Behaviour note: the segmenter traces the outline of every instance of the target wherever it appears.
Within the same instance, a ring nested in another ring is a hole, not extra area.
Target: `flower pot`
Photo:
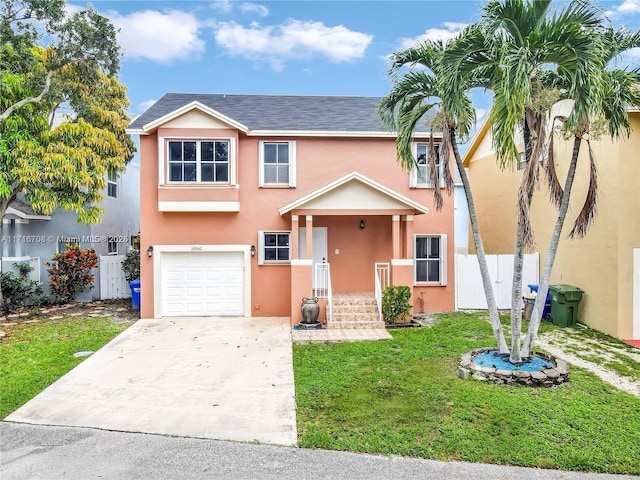
[[[315,325],[319,323],[318,319],[320,307],[319,306],[317,297],[303,297],[301,307],[301,313],[304,320],[300,324],[307,325]]]

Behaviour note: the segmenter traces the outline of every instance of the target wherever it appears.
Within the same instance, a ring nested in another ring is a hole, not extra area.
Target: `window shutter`
[[[235,186],[237,182],[237,164],[238,166],[236,151],[236,144],[234,138],[229,138],[229,181],[230,185]]]
[[[259,159],[258,166],[259,170],[258,175],[259,187],[263,187],[264,185],[264,146],[265,142],[263,141],[259,141]]]
[[[258,243],[257,241],[258,247],[258,253],[257,251],[258,259],[258,265],[264,265],[264,231],[258,231]]]
[[[296,141],[290,141],[289,144],[289,188],[296,188],[296,159],[297,155],[296,150]]]
[[[409,187],[414,189],[417,185],[417,168],[413,164],[409,172]],[[415,162],[417,159],[417,143],[412,141],[411,148],[412,156]]]
[[[440,284],[446,287],[447,283],[447,265],[448,261],[447,252],[447,235],[443,233],[440,237]]]

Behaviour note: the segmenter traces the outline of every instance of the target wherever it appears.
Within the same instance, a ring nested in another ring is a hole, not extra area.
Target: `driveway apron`
[[[7,417],[6,421],[36,424],[72,426],[223,440],[250,441],[281,445],[295,445],[297,437],[290,323],[288,318],[203,317],[140,320],[22,407]]]

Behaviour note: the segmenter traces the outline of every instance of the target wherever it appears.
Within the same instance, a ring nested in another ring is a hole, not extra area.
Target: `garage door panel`
[[[240,252],[168,252],[163,253],[162,264],[163,285],[162,290],[162,311],[164,316],[197,316],[244,315],[244,254]]]

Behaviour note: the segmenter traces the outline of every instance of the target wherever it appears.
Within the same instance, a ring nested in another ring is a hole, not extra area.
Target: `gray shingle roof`
[[[383,132],[387,130],[380,122],[376,110],[380,97],[323,96],[257,95],[197,94],[167,93],[152,106],[130,124],[130,129],[138,129],[184,106],[196,101],[246,126],[249,130],[316,131],[364,132]],[[423,125],[419,131],[428,131],[427,127]]]

